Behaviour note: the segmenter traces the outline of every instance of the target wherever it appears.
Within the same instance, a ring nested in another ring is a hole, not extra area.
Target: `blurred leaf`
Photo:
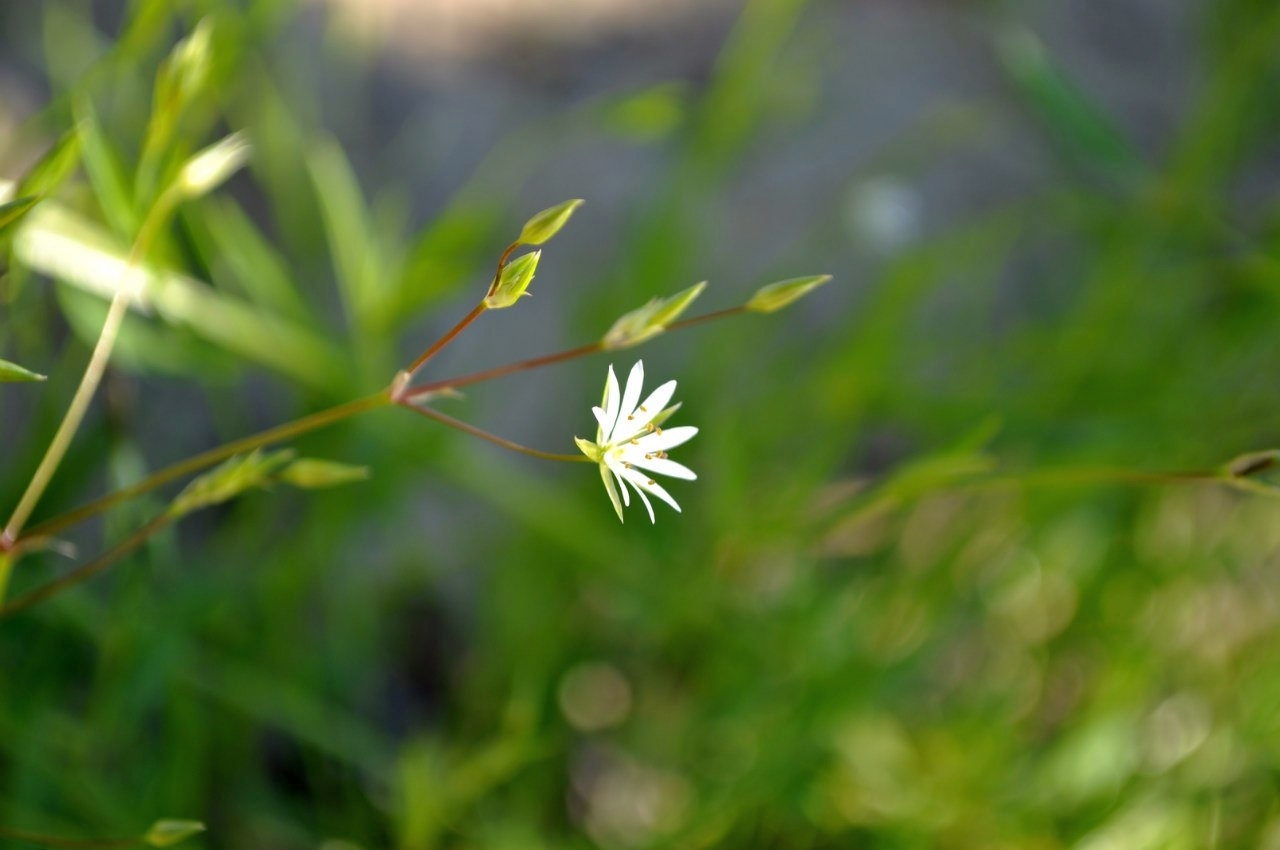
[[[298,290],[286,260],[234,200],[220,196],[210,196],[201,203],[185,209],[184,216],[191,224],[196,240],[201,246],[205,262],[213,270],[215,281],[223,268],[236,284],[255,304],[299,322],[305,326],[313,323],[311,313]]]
[[[37,210],[15,240],[15,254],[28,266],[109,300],[121,288],[128,288],[133,308],[154,311],[169,324],[192,329],[194,333],[234,353],[277,370],[330,393],[344,386],[350,369],[322,338],[302,327],[255,309],[241,300],[216,291],[201,282],[175,273],[161,273],[153,269],[130,267],[105,234],[50,200]]]
[[[80,163],[80,136],[78,128],[73,127],[61,136],[24,175],[18,183],[14,194],[20,197],[26,195],[42,197],[51,193],[69,177]]]
[[[305,158],[320,206],[327,238],[347,313],[348,324],[361,335],[371,330],[370,316],[381,315],[378,311],[382,268],[376,252],[377,238],[373,232],[364,197],[355,174],[345,154],[334,139],[327,138],[311,148]]]
[[[672,82],[657,85],[609,104],[604,111],[605,126],[620,134],[641,141],[653,141],[667,137],[685,120],[691,94],[689,84],[682,82]]]
[[[7,360],[0,359],[0,382],[23,382],[42,381],[46,380],[46,376],[35,373]]]
[[[152,825],[144,837],[145,842],[154,847],[167,847],[185,840],[205,830],[205,825],[199,821],[183,820],[159,820]]]
[[[525,223],[517,240],[518,245],[537,246],[543,244],[555,236],[563,228],[577,208],[585,202],[581,199],[572,199],[561,203],[537,213]]]
[[[22,219],[25,215],[33,209],[40,199],[34,196],[24,196],[0,205],[0,239],[5,238],[9,233]]]
[[[1016,29],[1005,32],[997,42],[998,54],[1004,69],[1023,97],[1042,119],[1056,141],[1082,161],[1120,173],[1137,171],[1142,165],[1140,156],[1122,133],[1101,109],[1084,96],[1052,62],[1043,45],[1029,30]]]
[[[110,228],[117,236],[132,239],[139,227],[139,216],[127,188],[128,184],[118,158],[102,131],[94,109],[86,98],[75,102],[79,145],[84,165],[97,201]]]
[[[169,55],[161,64],[156,74],[151,113],[144,138],[136,176],[135,194],[141,203],[151,203],[157,194],[167,162],[174,148],[174,139],[184,115],[195,99],[201,95],[210,76],[213,24],[210,18],[201,19],[188,36],[178,41]]]

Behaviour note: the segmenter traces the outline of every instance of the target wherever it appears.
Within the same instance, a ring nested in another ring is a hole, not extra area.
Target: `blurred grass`
[[[159,537],[111,575],[0,625],[0,825],[72,837],[131,835],[159,817],[199,818],[210,825],[190,846],[361,847],[1271,847],[1279,837],[1280,669],[1277,503],[1205,485],[1136,486],[1088,482],[1083,469],[1199,470],[1280,441],[1273,388],[1279,239],[1273,199],[1245,200],[1279,120],[1280,18],[1267,3],[1207,4],[1202,92],[1161,159],[1139,151],[1029,32],[992,42],[1012,103],[1055,158],[1054,184],[909,242],[812,308],[655,341],[643,354],[671,367],[699,437],[682,456],[701,478],[677,493],[685,514],[616,526],[594,474],[521,463],[389,410],[301,440],[304,453],[371,466],[373,481],[333,493],[255,493]],[[139,2],[113,40],[72,3],[42,8],[50,107],[32,121],[50,142],[74,126],[79,170],[62,161],[17,192],[49,196],[17,228],[59,211],[84,219],[74,239],[124,254],[156,184],[223,124],[248,131],[257,145],[251,176],[186,208],[152,260],[172,281],[157,292],[196,292],[195,309],[132,316],[99,418],[83,434],[41,509],[47,516],[210,444],[379,386],[432,309],[445,328],[528,210],[512,208],[519,185],[561,149],[618,134],[651,148],[662,169],[589,292],[573,297],[565,346],[600,333],[619,312],[714,273],[712,210],[770,125],[770,87],[806,58],[787,49],[823,11],[799,0],[752,0],[704,87],[659,85],[531,123],[495,148],[432,220],[412,228],[393,187],[372,186],[313,117],[317,91],[294,91],[272,53],[290,23],[288,3]],[[4,389],[1,413],[21,437],[0,459],[0,497],[14,503],[69,394],[103,303],[69,275],[49,286],[17,238],[9,266],[0,352],[51,380]],[[173,147],[154,141],[152,80],[173,39],[210,19],[215,60]],[[814,254],[853,267],[846,237],[825,228],[778,260],[790,273],[811,272]],[[161,504],[144,500],[76,538],[91,551],[128,533]],[[625,682],[624,698],[565,686],[582,664],[604,664]],[[565,432],[586,427],[596,384],[551,401]],[[22,563],[14,585],[32,588],[65,567],[44,555]],[[610,700],[624,699],[624,720],[592,731],[572,725]],[[875,160],[903,169],[904,142]]]

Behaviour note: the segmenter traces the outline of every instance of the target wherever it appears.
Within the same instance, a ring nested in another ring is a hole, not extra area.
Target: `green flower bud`
[[[198,821],[184,820],[160,820],[155,822],[143,837],[144,842],[153,847],[166,847],[180,842],[205,830],[205,824]]]
[[[756,292],[744,307],[749,310],[762,313],[771,313],[784,308],[832,279],[830,275],[820,275],[786,280],[765,286]]]
[[[573,213],[584,201],[580,199],[572,199],[537,213],[526,222],[517,241],[519,245],[538,246],[551,239],[567,222]]]
[[[519,298],[529,294],[526,290],[533,278],[541,255],[540,250],[520,256],[504,266],[497,284],[485,299],[485,306],[489,309],[497,309],[509,307],[515,304]]]
[[[217,467],[193,480],[175,498],[169,509],[169,514],[176,519],[197,510],[227,501],[250,489],[265,486],[271,482],[276,472],[293,458],[293,450],[282,450],[270,453],[255,450],[251,454],[232,457]]]
[[[176,182],[177,189],[185,198],[192,199],[205,195],[226,181],[246,163],[252,148],[242,134],[235,133],[198,152],[184,164]]]
[[[668,298],[655,298],[643,306],[620,317],[603,337],[603,345],[608,350],[617,350],[634,346],[662,333],[670,324],[676,320],[701,293],[707,285],[705,280]]]
[[[367,467],[350,465],[321,459],[301,458],[290,464],[279,476],[279,480],[296,487],[307,489],[325,488],[357,481],[367,480],[371,475]]]

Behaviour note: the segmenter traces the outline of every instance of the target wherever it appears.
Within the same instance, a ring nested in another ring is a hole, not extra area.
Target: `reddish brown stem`
[[[550,453],[530,448],[508,440],[446,415],[430,408],[404,403],[403,407],[455,429],[510,450],[541,459],[570,462],[592,462],[585,455],[570,455]]]
[[[172,516],[167,512],[158,516],[94,560],[47,584],[14,600],[0,608],[0,619],[4,618],[44,601],[62,591],[86,580],[101,572],[135,549],[172,520]]]
[[[411,376],[454,339],[481,314],[487,309],[482,300],[456,325],[452,329],[419,355],[405,371]]]

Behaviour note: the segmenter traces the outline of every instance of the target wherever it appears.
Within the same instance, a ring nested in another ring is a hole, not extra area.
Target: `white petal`
[[[640,471],[633,469],[624,469],[622,475],[625,480],[634,485],[637,489],[659,497],[678,512],[681,510],[679,506],[665,489]]]
[[[618,381],[611,365],[608,370],[606,385],[602,403],[604,414],[603,419],[599,419],[599,429],[596,442],[601,445],[607,445],[618,416],[620,397]]]
[[[665,383],[659,387],[625,419],[620,419],[614,435],[614,442],[621,442],[645,431],[649,424],[662,412],[674,393],[677,382],[673,380]]]
[[[696,480],[697,476],[692,470],[672,460],[661,458],[646,459],[642,454],[638,457],[628,457],[627,460],[633,467],[643,469],[655,474],[685,480]]]
[[[638,441],[638,445],[646,452],[655,452],[664,451],[682,445],[697,435],[699,428],[692,426],[678,426],[649,434],[643,437]]]
[[[593,407],[592,412],[598,423],[597,441],[598,445],[603,435],[602,433],[606,427],[607,423],[607,413],[602,407]]]
[[[620,500],[611,472],[602,464],[600,467],[602,477],[607,493],[616,512],[620,520],[625,522],[623,512],[623,506]],[[625,494],[625,486],[623,489]]]
[[[656,524],[656,519],[651,502],[649,500],[646,496],[643,490],[638,487],[637,486],[636,493],[644,504],[648,512],[652,524]]]
[[[606,456],[605,464],[615,477],[623,500],[623,504],[629,507],[629,494],[628,490],[623,484],[623,474],[626,468],[618,461],[610,458]]]
[[[632,420],[643,387],[644,373],[642,360],[638,360],[630,372],[623,394],[618,420],[614,430],[614,438],[623,430],[630,431],[630,424],[625,424]]]

